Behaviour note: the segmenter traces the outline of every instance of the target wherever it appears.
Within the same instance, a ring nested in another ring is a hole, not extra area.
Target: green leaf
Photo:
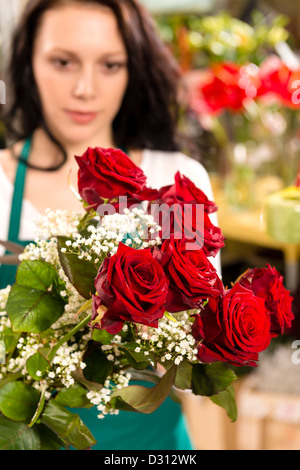
[[[64,303],[59,299],[55,297],[49,292],[37,290],[15,284],[12,288],[7,303],[7,313],[11,321],[12,325],[14,331],[36,333],[40,333],[47,329],[56,321],[60,318],[64,311]]]
[[[221,391],[226,389],[236,378],[235,374],[232,370],[222,363],[215,363],[211,364],[199,364],[193,365],[192,378],[192,388],[193,392],[197,395],[207,396],[211,396],[216,394]]]
[[[130,376],[131,376],[130,380],[131,382],[135,381],[144,382],[148,382],[156,384],[160,382],[161,377],[154,371],[150,369],[140,371],[138,370],[133,369],[129,369]]]
[[[109,361],[106,356],[102,351],[97,349],[98,350],[93,351],[85,356],[83,360],[86,366],[83,370],[83,374],[86,380],[90,382],[98,383],[99,384],[103,384],[106,379],[111,373],[113,369],[114,365],[114,361]]]
[[[141,349],[140,344],[133,341],[125,344],[120,344],[119,348],[124,351],[127,359],[130,365],[134,368],[138,370],[146,369],[150,364],[156,367],[156,360],[155,356],[153,352],[148,352],[149,354],[145,356],[146,349]],[[138,348],[138,351],[135,350]]]
[[[25,287],[29,287],[30,288],[47,292],[49,288],[57,283],[58,279],[57,271],[54,266],[44,261],[40,260],[24,260],[20,265],[17,271],[16,278],[16,283]]]
[[[86,427],[77,414],[72,413],[62,406],[54,401],[52,399],[47,405],[41,417],[41,422],[50,429],[63,440],[78,450],[88,449],[96,443],[96,442],[88,428]]]
[[[88,390],[78,384],[76,384],[68,388],[64,388],[56,395],[55,401],[61,405],[72,408],[77,408],[86,407],[90,405],[90,401],[88,399],[86,395]]]
[[[41,445],[40,438],[36,429],[34,428],[29,428],[26,423],[22,422],[18,422],[12,421],[3,416],[0,416],[0,450],[40,450]]]
[[[109,333],[105,330],[94,328],[92,331],[92,339],[97,342],[99,342],[104,345],[109,345],[114,339],[114,335]]]
[[[123,410],[132,411],[149,414],[156,410],[164,401],[172,390],[176,371],[176,366],[167,371],[161,379],[158,384],[150,388],[139,385],[134,385],[126,387],[120,390],[116,390],[112,394],[111,404],[116,408]]]
[[[71,283],[75,288],[85,299],[89,299],[95,292],[94,280],[97,275],[98,270],[94,263],[83,259],[79,259],[77,255],[69,252],[69,248],[65,242],[71,239],[67,237],[60,236],[57,237],[58,243],[58,248],[60,261],[66,275]],[[66,252],[62,252],[62,248],[66,248]]]
[[[45,376],[50,365],[49,361],[39,352],[37,352],[28,358],[26,365],[28,374],[35,380],[39,381],[40,380]],[[38,372],[42,373],[39,376]]]
[[[37,424],[35,427],[38,433],[41,443],[40,450],[60,450],[64,447],[66,447],[65,443],[61,440],[59,438],[56,434],[43,424]]]
[[[74,371],[73,371],[72,375],[75,381],[82,385],[87,389],[89,390],[98,391],[102,389],[103,385],[102,385],[98,383],[89,381],[84,377],[83,373],[83,369],[80,367],[79,367]]]
[[[177,370],[175,380],[175,386],[179,388],[184,390],[189,389],[191,389],[192,377],[193,366],[187,361],[183,361],[177,366]]]
[[[237,406],[235,398],[235,393],[233,385],[229,385],[226,389],[220,392],[216,395],[211,396],[210,399],[212,402],[220,406],[225,409],[226,412],[228,417],[234,422],[237,420]]]
[[[59,295],[58,291],[62,288],[62,284],[58,277],[56,270],[53,266],[41,260],[25,261],[21,263],[17,272],[16,281],[11,290],[7,301],[6,308],[7,313],[11,321],[13,331],[39,333],[47,329],[63,314],[65,302]]]
[[[21,382],[10,382],[0,389],[0,410],[3,415],[14,421],[23,421],[28,422],[33,416],[38,405],[40,395],[37,390]]]
[[[9,373],[1,380],[0,381],[0,389],[1,389],[9,383],[14,382],[22,378],[22,372],[17,372],[13,373]]]
[[[20,337],[20,333],[17,333],[13,332],[11,328],[4,328],[2,334],[0,334],[0,340],[3,340],[5,344],[5,348],[6,356],[10,354],[14,351]]]

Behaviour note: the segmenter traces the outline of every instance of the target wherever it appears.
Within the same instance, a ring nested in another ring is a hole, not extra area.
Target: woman
[[[3,151],[0,158],[0,201],[3,224],[0,230],[0,238],[23,243],[33,238],[33,218],[47,208],[78,210],[77,203],[67,183],[68,175],[76,186],[77,165],[73,155],[80,155],[89,147],[119,147],[126,151],[135,163],[141,166],[148,179],[148,186],[157,187],[172,183],[177,169],[189,177],[212,199],[211,188],[207,173],[199,163],[186,157],[178,151],[178,140],[176,135],[178,70],[157,37],[153,24],[144,9],[134,0],[30,0],[14,35],[9,83],[13,100],[6,120],[8,129],[15,142],[10,148]],[[178,406],[169,400],[150,416],[122,413],[117,417],[108,417],[101,423],[92,411],[78,411],[99,442],[98,449],[191,449],[191,444]],[[2,266],[1,278],[2,286],[14,281],[8,266]]]

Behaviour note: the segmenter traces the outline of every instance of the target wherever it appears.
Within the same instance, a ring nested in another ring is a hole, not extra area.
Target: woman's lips
[[[65,110],[66,114],[74,121],[78,123],[85,124],[90,122],[94,120],[96,117],[98,113],[96,112],[83,112],[79,111]]]

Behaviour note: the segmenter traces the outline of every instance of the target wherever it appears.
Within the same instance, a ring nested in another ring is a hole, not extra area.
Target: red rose
[[[215,211],[217,208],[214,202],[209,200],[205,194],[199,189],[187,178],[177,173],[175,177],[175,184],[163,187],[159,191],[158,199],[152,202],[150,206],[150,211],[156,222],[161,228],[159,235],[163,240],[168,239],[172,233],[181,233],[183,237],[196,240],[198,244],[204,251],[207,256],[215,256],[224,245],[224,238],[220,228],[214,225],[210,220],[209,213]]]
[[[292,304],[293,298],[283,284],[283,276],[273,267],[268,264],[265,268],[257,268],[249,269],[239,280],[240,284],[252,290],[256,296],[258,296],[265,300],[266,308],[270,315],[271,323],[271,333],[273,337],[283,334],[284,330],[291,327],[292,321],[294,319],[294,315],[292,311]]]
[[[140,323],[149,326],[157,327],[158,321],[164,314],[168,288],[168,282],[161,265],[152,255],[150,249],[137,250],[120,243],[116,254],[110,257],[105,258],[95,280],[95,286],[97,295],[93,296],[93,307],[92,322],[97,319],[99,307],[104,306],[107,310],[100,322],[95,327],[103,329],[114,334],[120,331],[125,321]]]
[[[224,237],[220,228],[213,224],[208,214],[204,211],[200,205],[194,204],[180,204],[182,203],[167,204],[162,200],[155,206],[152,205],[153,210],[151,212],[156,222],[161,228],[159,235],[162,240],[169,239],[171,234],[180,233],[182,237],[195,240],[199,247],[203,249],[206,256],[210,256],[215,257],[220,249],[224,247]]]
[[[115,210],[119,213],[123,213],[125,209],[131,209],[135,206],[140,208],[143,201],[152,201],[157,199],[158,195],[158,190],[148,187],[144,187],[141,191],[131,196],[125,198],[121,197],[115,202],[113,200],[113,206]],[[104,204],[103,209],[105,213],[105,206]],[[145,206],[144,210],[147,210],[147,206]]]
[[[80,157],[76,156],[76,160],[79,166],[78,177],[78,190],[83,200],[93,207],[95,207],[107,200],[111,203],[120,196],[126,196],[130,198],[139,194],[142,190],[146,189],[146,177],[141,169],[135,165],[129,157],[120,150],[97,148],[88,148],[86,152]]]
[[[180,172],[176,172],[174,180],[175,180],[174,184],[162,187],[158,192],[158,196],[157,199],[162,200],[167,203],[173,204],[175,201],[179,203],[192,204],[203,204],[205,212],[210,213],[217,211],[217,207],[214,201],[209,200],[205,193],[201,189],[197,188],[195,184],[188,178],[184,175],[180,174]]]
[[[214,257],[218,254],[219,250],[223,248],[225,244],[224,241],[224,237],[220,227],[213,224],[209,216],[205,211],[203,214],[203,220],[199,224],[199,216],[194,206],[190,205],[185,205],[184,211],[183,224],[183,232],[187,238],[195,238],[196,241],[200,241],[200,245],[207,257]]]
[[[190,249],[190,244],[195,244],[195,240],[181,239],[176,240],[172,234],[170,239],[165,241],[161,248],[162,252],[169,255],[168,261],[164,266],[165,273],[170,282],[166,308],[170,312],[176,312],[200,307],[205,299],[209,296],[219,296],[223,291],[223,285],[215,269],[201,249]]]
[[[198,349],[198,356],[200,361],[207,363],[219,361],[226,362],[233,365],[240,366],[246,365],[251,366],[255,366],[258,359],[259,353],[267,348],[271,340],[270,329],[270,319],[267,313],[264,300],[254,295],[252,291],[236,283],[230,290],[226,291],[225,295],[217,299],[211,298],[201,313],[196,316],[192,331],[194,336],[200,343]]]

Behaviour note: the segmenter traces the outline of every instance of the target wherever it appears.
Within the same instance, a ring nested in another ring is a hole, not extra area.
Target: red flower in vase
[[[257,90],[260,84],[259,78],[258,69],[254,64],[250,64],[241,66],[235,63],[226,62],[228,63],[218,63],[212,66],[203,76],[203,80],[200,81],[198,88],[198,97],[194,99],[191,105],[194,110],[200,114],[205,114],[218,115],[227,109],[233,112],[240,112],[244,109],[247,100],[255,99],[257,95]]]
[[[259,97],[265,100],[273,100],[278,101],[287,107],[294,108],[299,108],[300,104],[300,67],[292,69],[277,56],[272,56],[264,61],[260,68],[260,79],[261,83],[257,93]]]

